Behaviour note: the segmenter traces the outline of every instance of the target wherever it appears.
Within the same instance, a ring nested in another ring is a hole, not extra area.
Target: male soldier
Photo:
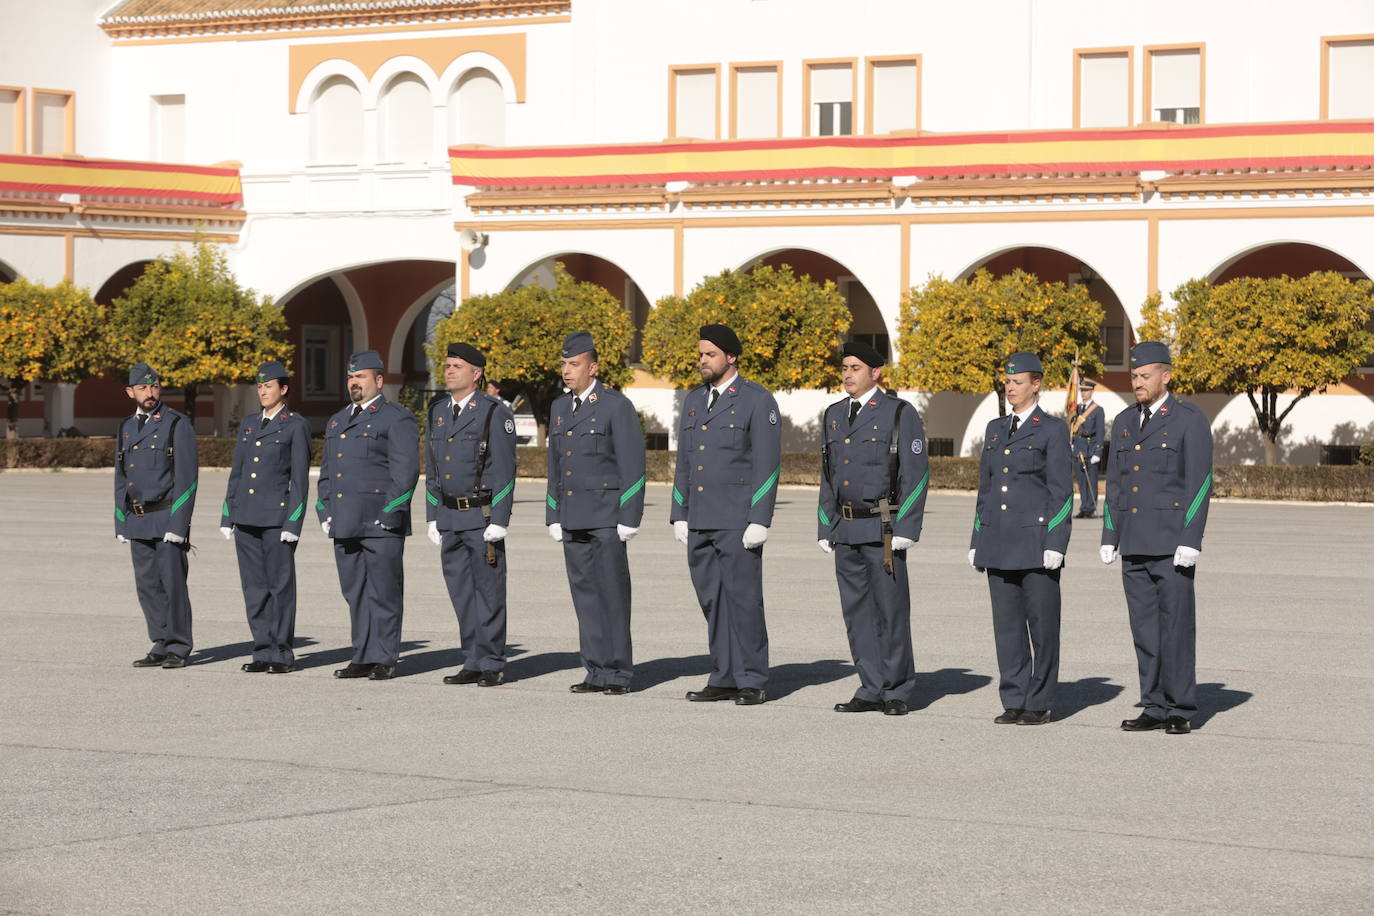
[[[838,713],[879,711],[892,716],[907,715],[907,700],[915,678],[910,619],[910,593],[906,562],[908,551],[920,537],[930,470],[922,422],[917,410],[894,395],[884,395],[880,383],[884,357],[873,347],[857,341],[844,344],[841,371],[842,386],[848,397],[830,406],[822,416],[822,470],[818,511],[818,544],[824,552],[834,554],[837,581],[851,653],[860,678],[860,688],[850,701],[833,706]]]
[[[1037,355],[1018,351],[1005,364],[1004,388],[1012,416],[993,419],[986,427],[979,471],[979,486],[968,560],[973,568],[987,571],[999,672],[999,692],[1004,712],[993,719],[996,724],[1040,725],[1050,721],[1058,674],[1061,609],[1060,578],[1071,530],[1072,490],[1068,430],[1065,422],[1042,411],[1038,405],[1043,368]]]
[[[573,693],[628,694],[633,671],[631,631],[631,586],[626,545],[638,532],[644,508],[645,460],[644,435],[634,406],[626,396],[597,382],[598,356],[591,333],[582,331],[568,335],[561,350],[561,374],[570,396],[558,398],[551,409],[547,464],[546,522],[551,538],[562,543],[569,584],[579,627],[581,657],[587,675],[569,688]]]
[[[478,392],[487,358],[466,342],[448,345],[443,377],[449,394],[430,405],[426,457],[426,506],[429,539],[441,548],[441,567],[459,625],[462,660],[460,670],[443,678],[445,684],[476,684],[488,688],[502,683],[505,664],[507,616],[505,539],[511,516],[516,466],[514,419],[508,407],[495,397]]]
[[[393,678],[400,648],[403,607],[403,558],[405,539],[411,534],[410,503],[418,478],[419,462],[418,425],[410,411],[383,396],[382,358],[376,351],[364,350],[350,356],[347,379],[351,404],[333,416],[326,427],[316,509],[325,536],[332,537],[342,592],[349,606],[352,628],[353,660],[345,667],[334,671],[335,677],[385,680]]]
[[[1167,346],[1158,342],[1138,343],[1131,352],[1131,381],[1137,403],[1115,417],[1108,453],[1101,560],[1110,565],[1119,555],[1123,562],[1123,584],[1137,656],[1143,714],[1121,722],[1125,731],[1164,729],[1169,734],[1188,734],[1197,707],[1195,661],[1196,608],[1193,579],[1206,525],[1212,481],[1212,438],[1209,422],[1201,410],[1170,395],[1171,359]]]
[[[670,518],[677,540],[688,546],[689,571],[706,620],[713,671],[704,690],[687,692],[687,700],[698,702],[733,700],[738,706],[763,704],[768,673],[768,644],[762,590],[762,554],[774,510],[781,455],[777,405],[770,391],[740,377],[736,367],[743,347],[732,329],[719,323],[699,328],[698,368],[705,385],[688,393],[683,404]]]
[[[1080,509],[1075,518],[1094,518],[1097,498],[1098,474],[1101,450],[1104,438],[1104,412],[1092,399],[1096,383],[1090,380],[1083,380],[1078,385],[1079,401],[1075,407],[1070,426],[1072,445],[1074,475],[1078,483],[1080,498]]]
[[[118,543],[130,543],[136,590],[153,646],[145,656],[133,662],[134,667],[184,668],[192,648],[192,612],[187,585],[190,526],[198,480],[197,446],[192,425],[185,416],[161,403],[160,376],[142,361],[130,369],[126,393],[137,406],[136,413],[122,422],[118,432],[114,482],[115,530]]]
[[[243,418],[234,454],[221,519],[221,532],[227,539],[234,538],[248,621],[253,640],[252,661],[242,665],[243,672],[287,673],[294,670],[293,640],[296,611],[296,581],[294,555],[304,520],[309,480],[310,430],[308,421],[284,406],[290,383],[284,364],[271,360],[260,367],[257,376],[257,393],[262,410]]]

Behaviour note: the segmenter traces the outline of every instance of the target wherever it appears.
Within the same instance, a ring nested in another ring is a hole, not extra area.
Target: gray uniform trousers
[[[253,641],[253,661],[290,664],[294,662],[293,642],[296,611],[296,579],[294,558],[297,542],[282,542],[280,536],[283,528],[246,525],[235,523],[234,538],[247,618]]]
[[[708,626],[708,640],[714,668],[707,682],[711,686],[764,689],[768,678],[768,640],[764,610],[762,579],[762,547],[747,550],[742,543],[743,529],[691,529],[689,533],[688,558],[690,575]]]
[[[1172,556],[1131,556],[1122,556],[1122,578],[1137,659],[1142,698],[1140,703],[1145,713],[1159,719],[1178,715],[1190,720],[1197,712],[1195,663],[1196,609],[1194,586],[1195,567],[1175,568]]]
[[[192,650],[192,613],[187,582],[189,545],[169,543],[160,539],[129,538],[137,595],[145,620],[153,654],[171,653],[185,658]]]
[[[915,682],[914,656],[910,623],[910,593],[905,551],[893,551],[893,575],[888,575],[883,567],[883,548],[881,544],[833,544],[836,574],[849,646],[862,684],[854,696],[867,701],[907,700]]]
[[[1090,463],[1091,454],[1083,455],[1083,463],[1079,463],[1078,452],[1073,459],[1074,475],[1078,485],[1080,497],[1080,511],[1091,513],[1095,512],[1097,503],[1098,481],[1098,464]]]
[[[463,669],[474,671],[502,671],[505,666],[507,616],[506,589],[507,558],[504,539],[493,543],[497,564],[491,567],[486,561],[486,543],[483,539],[483,527],[468,530],[443,532],[440,553],[443,575],[459,625]]]
[[[1017,570],[987,569],[993,619],[996,651],[1000,675],[999,692],[1004,709],[1052,710],[1058,680],[1061,609],[1060,569],[1052,570],[1041,568]]]
[[[626,543],[620,541],[615,527],[563,531],[563,550],[572,599],[579,626],[581,658],[587,673],[586,682],[597,685],[629,685],[633,674],[633,655],[631,633],[631,584]]]
[[[349,606],[354,653],[351,660],[355,664],[396,664],[399,655],[403,612],[404,577],[403,566],[405,538],[374,537],[370,538],[334,538],[335,557],[343,596]]]

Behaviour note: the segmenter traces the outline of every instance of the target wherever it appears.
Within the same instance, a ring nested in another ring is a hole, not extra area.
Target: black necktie
[[[351,421],[356,418],[361,412],[363,408],[359,405],[353,405],[351,413],[349,419]]]
[[[1140,428],[1143,430],[1151,416],[1151,412],[1148,406],[1142,406],[1142,418]]]
[[[1020,424],[1019,417],[1020,416],[1014,415],[1011,424],[1009,432],[1009,437],[1015,434]]]
[[[719,391],[713,388],[711,391],[707,411],[711,412],[715,405],[719,396]]]
[[[137,415],[137,423],[138,431],[141,432],[149,416],[141,413]]]
[[[580,396],[574,396],[573,401],[573,413],[576,413],[580,407],[582,402]]]
[[[849,423],[852,424],[857,414],[863,405],[859,402],[851,400],[849,407],[848,416]]]
[[[462,406],[456,403],[454,403],[452,411],[452,419],[456,422],[459,418],[461,414],[462,410]]]

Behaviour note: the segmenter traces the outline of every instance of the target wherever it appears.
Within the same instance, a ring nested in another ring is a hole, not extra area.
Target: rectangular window
[[[690,137],[716,140],[720,135],[719,100],[719,65],[670,67],[669,135],[673,137]]]
[[[24,107],[24,90],[19,87],[0,86],[0,153],[24,153],[25,120]]]
[[[1077,49],[1074,60],[1074,105],[1073,126],[1086,128],[1103,127],[1128,127],[1133,123],[1133,50],[1128,48]]]
[[[30,151],[38,155],[53,155],[74,152],[75,114],[74,94],[70,92],[34,89],[32,94],[33,104]]]
[[[730,138],[764,138],[781,136],[782,132],[780,62],[731,64],[731,95],[732,99],[730,133]]]
[[[905,130],[918,130],[920,126],[920,58],[916,57],[871,57],[867,59],[867,105],[864,132],[871,134]]]
[[[340,352],[339,327],[333,326],[305,325],[302,330],[302,345],[301,358],[303,389],[304,396],[313,399],[335,398],[339,396]]]
[[[1321,119],[1350,119],[1374,117],[1374,35],[1323,39]]]
[[[165,162],[185,162],[185,95],[161,95],[152,97],[152,155],[155,160]]]
[[[856,91],[856,60],[805,61],[804,97],[806,112],[806,136],[837,136],[853,134],[853,113]]]
[[[1189,124],[1199,124],[1204,122],[1205,78],[1204,73],[1204,47],[1200,45],[1145,47],[1145,112],[1149,120]]]

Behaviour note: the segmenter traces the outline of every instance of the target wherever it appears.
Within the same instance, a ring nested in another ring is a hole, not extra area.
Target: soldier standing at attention
[[[771,392],[740,377],[736,366],[743,347],[732,329],[722,324],[708,324],[699,329],[698,366],[704,385],[688,393],[683,403],[670,516],[676,539],[688,547],[689,572],[706,619],[713,671],[704,690],[687,692],[687,700],[698,702],[733,700],[738,706],[763,704],[768,676],[768,644],[762,588],[762,556],[775,503],[781,455],[777,405]]]
[[[546,522],[551,538],[562,543],[568,580],[579,628],[581,658],[586,672],[584,680],[570,687],[571,693],[627,694],[632,676],[631,585],[626,544],[638,533],[644,506],[645,462],[644,436],[634,405],[622,394],[597,382],[598,356],[591,333],[582,330],[568,335],[561,350],[561,375],[570,395],[557,399],[551,409],[547,464]]]
[[[1188,734],[1197,709],[1195,661],[1196,617],[1194,578],[1208,513],[1212,481],[1212,437],[1207,417],[1194,405],[1177,400],[1167,389],[1171,379],[1171,359],[1167,346],[1158,342],[1138,343],[1131,352],[1131,380],[1137,404],[1121,412],[1113,422],[1107,462],[1107,486],[1100,554],[1104,564],[1122,558],[1122,578],[1138,664],[1143,714],[1121,722],[1123,731],[1163,730],[1172,735]]]
[[[841,368],[842,385],[848,397],[830,406],[822,416],[822,470],[818,511],[818,544],[825,553],[833,553],[845,627],[861,687],[851,700],[834,706],[836,712],[880,711],[887,715],[905,715],[915,676],[910,620],[910,592],[906,563],[908,551],[920,538],[930,467],[920,415],[910,404],[881,391],[881,368],[886,361],[876,349],[859,341],[844,344]]]
[[[1095,518],[1100,457],[1104,438],[1104,412],[1092,399],[1096,383],[1090,380],[1083,380],[1078,384],[1079,400],[1075,407],[1070,426],[1075,477],[1078,483],[1080,498],[1080,509],[1075,518]]]
[[[130,544],[137,594],[152,645],[147,655],[133,662],[134,667],[184,668],[192,648],[192,613],[187,584],[190,527],[198,478],[197,446],[191,423],[185,416],[162,403],[159,375],[142,361],[130,369],[126,393],[137,406],[135,414],[124,420],[118,429],[114,480],[115,532],[118,542]]]
[[[411,534],[410,503],[418,479],[419,463],[418,427],[412,412],[383,396],[383,363],[377,351],[367,350],[352,354],[348,366],[347,382],[351,403],[327,421],[316,508],[324,535],[333,538],[336,563],[343,595],[349,606],[352,631],[353,658],[346,667],[333,671],[338,678],[392,679],[400,650],[404,590],[403,561],[405,538]]]
[[[310,436],[309,422],[284,405],[289,388],[288,374],[282,362],[268,361],[257,372],[257,393],[262,410],[242,419],[221,516],[221,533],[235,544],[248,621],[253,640],[252,661],[241,666],[244,672],[286,673],[294,670],[293,640],[296,611],[296,581],[294,555],[304,521],[309,482]]]
[[[502,684],[505,666],[507,621],[505,540],[511,517],[516,466],[514,417],[499,398],[478,392],[486,363],[485,355],[467,343],[449,344],[443,376],[449,395],[430,405],[426,454],[426,507],[429,539],[440,547],[442,572],[459,625],[462,665],[458,671],[443,678],[445,684],[477,684],[486,688]]]
[[[1058,675],[1061,610],[1060,578],[1071,530],[1072,486],[1067,424],[1038,407],[1043,371],[1038,356],[1021,351],[1010,356],[1005,366],[1004,388],[1012,416],[993,419],[986,427],[979,471],[979,486],[968,560],[971,566],[987,573],[1000,678],[999,692],[1004,711],[993,720],[998,724],[1038,725],[1050,722]]]

